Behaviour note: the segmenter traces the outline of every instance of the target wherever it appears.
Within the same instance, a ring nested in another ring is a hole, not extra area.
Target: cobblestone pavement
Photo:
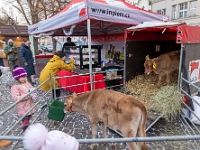
[[[51,96],[50,92],[46,97],[43,98],[41,103],[36,107],[37,111],[31,119],[32,123],[35,122],[39,122],[43,124],[51,130],[59,130],[68,133],[73,136],[74,136],[78,139],[91,139],[91,126],[88,118],[80,113],[74,113],[66,114],[64,120],[61,122],[54,122],[47,119],[47,110],[41,113],[41,108],[45,103]],[[194,129],[188,131],[187,127],[182,119],[178,118],[177,120],[172,122],[168,122],[164,119],[160,119],[152,128],[147,131],[147,136],[165,136],[184,135],[189,134],[187,135],[196,134],[198,132]],[[191,150],[200,149],[199,141],[176,141],[174,142],[157,142],[147,143],[150,150]],[[0,112],[12,104],[13,102],[10,96],[10,90],[9,86],[13,83],[11,76],[6,76],[0,79],[0,91],[1,95],[0,100]],[[2,135],[15,124],[18,120],[17,112],[15,107],[5,113],[4,115],[0,116],[0,130],[1,136]],[[125,143],[110,143],[106,144],[99,144],[97,148],[99,150],[104,150],[106,149],[111,150],[128,150],[128,149]],[[21,127],[21,122],[16,125],[7,135],[16,136],[22,136],[23,134]],[[21,142],[14,141],[12,145],[1,149],[4,150],[11,150],[9,149],[18,150],[24,150]],[[107,134],[108,138],[119,138],[120,136],[111,130],[107,129]],[[89,144],[80,144],[80,150],[89,150]],[[98,138],[102,138],[102,132],[99,123],[98,132]],[[45,92],[38,91],[38,98],[42,98]],[[71,93],[66,91],[62,91],[61,97]],[[60,99],[63,100],[64,98]]]

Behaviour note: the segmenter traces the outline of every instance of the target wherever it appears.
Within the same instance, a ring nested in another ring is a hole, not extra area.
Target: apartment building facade
[[[152,0],[151,7],[153,12],[156,12],[160,14],[167,15],[169,16],[171,21],[176,22],[185,22],[192,25],[200,25],[200,0]]]

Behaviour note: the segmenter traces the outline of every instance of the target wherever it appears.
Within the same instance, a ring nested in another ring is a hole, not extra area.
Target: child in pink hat
[[[13,99],[13,100],[17,101],[23,97],[24,95],[28,94],[33,87],[27,80],[27,74],[24,68],[17,66],[15,66],[13,70],[13,75],[14,79],[18,81],[18,84],[12,86],[11,89],[11,95]],[[20,101],[17,105],[18,116],[24,116],[27,111],[34,105],[33,101],[36,97],[35,93],[30,96],[25,98],[24,100]],[[29,120],[32,114],[37,110],[33,109],[23,118],[22,123],[22,127],[25,131],[26,128],[29,124]]]
[[[55,130],[48,132],[48,130],[42,124],[38,123],[37,124],[33,124],[28,127],[25,133],[23,143],[25,149],[30,150],[78,150],[79,148],[79,144],[77,140],[73,137],[60,131],[56,130]]]

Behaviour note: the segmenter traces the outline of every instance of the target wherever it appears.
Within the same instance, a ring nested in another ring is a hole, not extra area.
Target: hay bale
[[[148,107],[150,105],[149,102],[150,97],[158,90],[155,86],[156,86],[155,83],[155,76],[153,75],[145,76],[147,75],[139,75],[137,76],[126,84],[126,93],[128,93],[139,99],[141,101]]]
[[[183,94],[182,94],[178,91],[176,86],[164,86],[153,96],[151,98],[152,105],[150,106],[150,110],[153,110],[157,112],[160,112],[163,118],[164,117],[166,119],[172,119],[172,118],[177,116],[180,115],[182,109],[181,102],[183,99]]]
[[[127,81],[126,87],[126,89],[125,93],[132,95],[141,101],[146,105],[147,109],[152,105],[150,98],[154,95],[160,90],[156,85],[158,81],[158,75],[153,73],[149,74],[151,75],[144,75],[146,74],[139,75],[134,78],[128,82]],[[171,78],[171,82],[170,85],[175,86],[177,85],[178,77],[178,72],[174,72]],[[163,80],[161,82],[161,87],[166,86],[165,78],[163,78]]]

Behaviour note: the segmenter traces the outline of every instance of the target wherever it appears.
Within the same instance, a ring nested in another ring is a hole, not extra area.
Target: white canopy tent
[[[69,30],[73,25],[77,25],[76,26],[73,31],[73,35],[87,35],[87,20],[90,19],[91,27],[91,31],[92,35],[101,35],[108,34],[123,33],[123,30],[128,27],[139,24],[145,21],[168,21],[169,17],[155,13],[149,12],[129,4],[121,0],[114,0],[116,1],[110,0],[72,0],[72,2],[66,6],[63,10],[54,16],[46,20],[40,22],[36,24],[29,26],[28,29],[30,35],[36,35],[41,33],[45,33],[49,35],[66,35],[66,31],[71,31]]]
[[[91,44],[91,35],[100,35],[115,34],[119,33],[123,34],[125,29],[134,25],[140,24],[141,22],[148,21],[168,21],[170,17],[165,16],[138,8],[121,0],[71,0],[73,1],[64,8],[64,9],[54,16],[48,19],[32,25],[28,27],[28,31],[30,35],[38,36],[47,35],[55,36],[58,35],[71,35],[75,36],[82,35],[87,35],[88,39],[89,59],[90,63],[89,67],[90,71],[90,80],[92,81]],[[92,83],[91,88],[92,90]]]

